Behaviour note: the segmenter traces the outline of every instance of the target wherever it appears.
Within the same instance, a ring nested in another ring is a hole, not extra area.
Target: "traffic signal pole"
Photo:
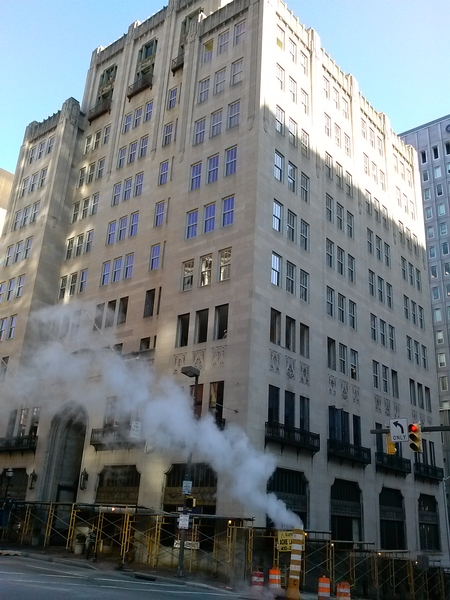
[[[450,426],[423,426],[421,427],[421,431],[422,433],[433,432],[450,432]],[[379,429],[374,429],[370,430],[371,435],[372,434],[389,434],[391,429],[387,428],[381,428]]]

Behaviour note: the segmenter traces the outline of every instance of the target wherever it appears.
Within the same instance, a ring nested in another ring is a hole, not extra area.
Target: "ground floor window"
[[[362,539],[362,511],[361,492],[357,483],[344,480],[336,479],[331,488],[331,528],[333,540],[348,541],[358,541]]]
[[[405,524],[405,519],[403,497],[399,490],[383,487],[379,497],[380,523],[380,541],[381,549],[386,550],[401,550],[406,549]]]

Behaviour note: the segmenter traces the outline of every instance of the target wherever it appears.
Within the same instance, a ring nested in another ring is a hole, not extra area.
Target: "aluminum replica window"
[[[157,245],[152,246],[150,256],[150,270],[155,270],[159,268],[160,262],[161,247],[160,244],[155,244]]]

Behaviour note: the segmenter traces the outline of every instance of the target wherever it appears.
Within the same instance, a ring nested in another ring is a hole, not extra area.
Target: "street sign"
[[[186,495],[190,495],[192,492],[192,481],[184,480],[182,483],[182,494]]]
[[[292,541],[293,531],[284,531],[278,530],[278,552],[291,552],[292,548]]]
[[[392,442],[403,442],[408,440],[408,423],[407,418],[400,418],[396,419],[390,419],[390,437]]]
[[[178,516],[178,528],[181,529],[189,529],[189,514],[184,515],[184,514]]]

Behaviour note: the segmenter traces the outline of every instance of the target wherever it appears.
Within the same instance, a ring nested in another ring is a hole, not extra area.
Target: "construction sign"
[[[278,531],[278,552],[291,552],[292,546],[292,541],[293,531]]]

